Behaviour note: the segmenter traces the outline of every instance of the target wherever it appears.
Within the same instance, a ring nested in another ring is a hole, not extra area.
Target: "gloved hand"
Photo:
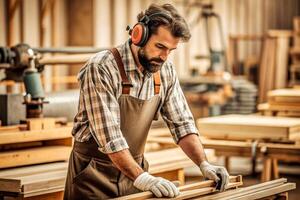
[[[206,161],[203,161],[200,165],[200,169],[204,177],[211,180],[214,180],[217,184],[218,186],[220,183],[220,191],[224,191],[225,190],[227,185],[229,182],[229,175],[227,171],[224,167],[220,166],[215,166],[210,164]],[[217,176],[219,175],[220,177]]]
[[[163,197],[161,196],[170,197],[174,197],[179,195],[179,189],[171,182],[163,178],[159,177],[155,177],[151,175],[147,172],[144,172],[137,177],[133,185],[137,188],[143,191],[150,191],[157,197]]]

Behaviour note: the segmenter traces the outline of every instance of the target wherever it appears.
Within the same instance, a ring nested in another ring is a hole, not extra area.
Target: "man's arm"
[[[178,195],[179,191],[173,183],[167,180],[160,177],[155,177],[143,171],[143,170],[136,162],[133,158],[128,149],[127,149],[113,153],[108,154],[109,157],[117,168],[124,174],[132,180],[134,181],[134,186],[139,189],[143,191],[150,191],[154,193],[156,197],[160,197],[164,196],[169,197],[174,197]]]
[[[128,149],[127,149],[113,153],[108,154],[109,157],[114,164],[121,172],[132,180],[134,181],[138,176],[144,172],[143,170],[136,162],[133,158]]]
[[[194,134],[190,134],[180,139],[180,140],[178,144],[189,158],[198,166],[204,161],[207,161],[206,155],[205,154],[204,149],[200,140],[198,136]]]
[[[208,179],[213,180],[217,183],[217,188],[221,191],[225,191],[226,187],[229,182],[229,175],[227,171],[224,167],[220,166],[215,166],[208,163],[207,160],[204,150],[203,146],[198,136],[194,134],[190,134],[186,136],[185,136],[179,140],[179,145],[185,153],[200,169],[204,177]]]

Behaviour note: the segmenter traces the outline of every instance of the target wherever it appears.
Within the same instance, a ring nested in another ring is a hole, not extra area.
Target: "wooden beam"
[[[189,198],[198,196],[202,194],[207,194],[216,191],[215,186],[215,182],[211,180],[206,180],[208,181],[204,181],[192,184],[181,186],[179,188],[181,194],[177,197],[173,199],[187,199]],[[140,200],[145,199],[149,199],[153,196],[152,192],[146,191],[148,192],[144,192],[126,196],[116,198],[116,199],[121,200],[135,200],[139,199]],[[230,177],[230,184],[228,185],[228,189],[240,186],[243,184],[241,176],[233,176],[235,177]]]
[[[56,139],[69,138],[73,137],[71,135],[72,126],[67,126],[65,127],[59,127],[51,129],[42,130],[24,131],[17,131],[1,132],[0,137],[0,145],[3,144],[20,143],[36,141],[51,140]]]
[[[30,164],[35,164],[51,162],[58,161],[68,160],[72,147],[68,146],[47,146],[45,147],[40,147],[18,150],[3,152],[0,153],[0,168],[4,168],[22,166]]]

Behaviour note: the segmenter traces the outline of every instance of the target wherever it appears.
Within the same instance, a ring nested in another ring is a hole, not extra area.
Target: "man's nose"
[[[163,51],[162,51],[160,55],[160,59],[163,59],[161,60],[166,61],[169,54],[169,51],[167,50]]]

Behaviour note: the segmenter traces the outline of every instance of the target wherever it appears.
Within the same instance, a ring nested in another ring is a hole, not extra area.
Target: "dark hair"
[[[149,16],[155,13],[163,13],[171,17],[169,18],[164,17],[166,16],[160,15],[152,15],[154,16],[150,18],[148,25],[150,37],[151,35],[152,34],[156,34],[159,26],[164,26],[168,28],[173,36],[176,37],[181,38],[182,42],[187,42],[191,38],[191,34],[189,30],[188,26],[184,18],[181,16],[179,14],[175,7],[170,4],[156,5],[158,4],[151,4],[145,12],[143,12],[139,13],[137,17],[138,21],[140,21],[144,16],[145,15]]]

